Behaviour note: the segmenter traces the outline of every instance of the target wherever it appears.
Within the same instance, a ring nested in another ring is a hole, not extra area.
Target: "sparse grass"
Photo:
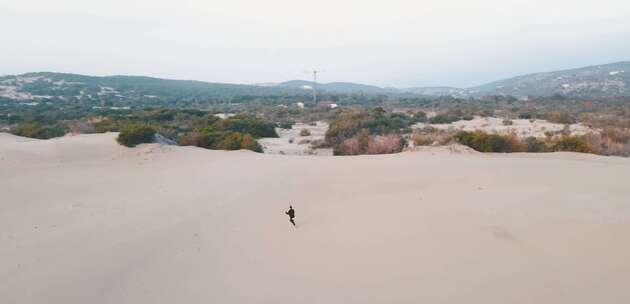
[[[299,135],[303,137],[306,136],[310,136],[311,134],[310,130],[306,129],[302,129],[299,134]]]

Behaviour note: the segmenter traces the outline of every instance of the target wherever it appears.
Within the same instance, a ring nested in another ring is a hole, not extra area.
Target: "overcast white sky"
[[[0,0],[0,75],[37,71],[53,71],[97,75],[126,74],[235,83],[273,82],[310,77],[305,71],[314,67],[326,70],[320,77],[321,81],[350,81],[386,86],[414,86],[437,85],[470,86],[519,74],[630,60],[630,0],[393,0],[381,1],[359,0],[180,0],[174,1],[142,0]]]

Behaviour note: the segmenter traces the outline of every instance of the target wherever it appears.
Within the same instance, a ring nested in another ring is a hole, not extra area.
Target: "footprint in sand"
[[[497,226],[490,226],[488,228],[493,235],[494,236],[501,239],[513,241],[516,241],[516,237],[509,231],[503,227]]]

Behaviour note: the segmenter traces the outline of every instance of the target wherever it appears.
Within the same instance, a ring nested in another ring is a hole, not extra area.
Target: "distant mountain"
[[[537,96],[551,96],[557,94],[575,97],[595,97],[630,96],[630,62],[618,62],[609,64],[585,67],[576,69],[530,74],[493,82],[470,88],[461,88],[441,86],[433,87],[416,87],[397,89],[342,82],[318,84],[318,89],[325,91],[345,93],[361,92],[376,94],[394,94],[409,93],[417,95],[434,96],[477,97],[489,95],[510,95],[518,97]],[[295,80],[279,84],[279,86],[307,89],[311,89],[312,81]]]
[[[571,96],[592,97],[619,96],[625,96],[630,95],[630,62],[618,62],[609,64],[592,66],[575,69],[530,74],[493,82],[475,87],[466,89],[466,93],[472,95],[489,95],[538,96],[550,96],[556,94]]]
[[[402,91],[411,93],[419,95],[438,96],[457,96],[466,95],[466,89],[457,88],[453,87],[414,87],[410,88],[399,89]]]
[[[261,96],[288,92],[301,93],[297,90],[285,88],[219,83],[185,80],[173,80],[139,76],[107,76],[103,77],[47,72],[40,72],[0,77],[0,97],[18,100],[56,99],[85,101],[94,100],[123,100],[127,101],[157,99],[168,101],[187,100],[204,100],[228,96],[243,95]]]

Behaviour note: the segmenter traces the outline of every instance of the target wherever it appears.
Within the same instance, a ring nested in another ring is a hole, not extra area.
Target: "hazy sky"
[[[180,0],[174,1],[140,0],[0,0],[0,75],[37,71],[54,71],[98,75],[126,74],[237,83],[273,82],[310,77],[305,71],[314,67],[326,71],[320,75],[321,81],[350,81],[386,86],[444,85],[470,86],[519,74],[630,60],[630,0],[393,0],[381,1],[359,0]]]

